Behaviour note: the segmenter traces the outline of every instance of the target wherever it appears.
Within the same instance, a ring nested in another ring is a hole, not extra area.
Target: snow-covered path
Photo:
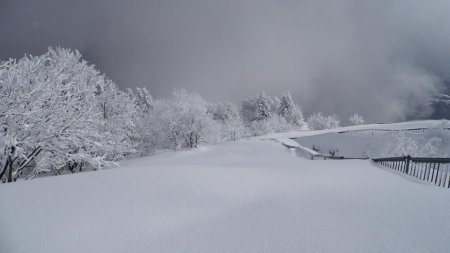
[[[26,182],[0,185],[0,252],[42,252],[49,253],[56,252],[248,252],[447,252],[450,247],[450,191],[416,181],[375,166],[368,161],[313,161],[300,159],[279,143],[272,141],[251,140],[206,147],[199,150],[174,153],[164,153],[150,157],[122,162],[122,168],[66,176],[52,177]]]

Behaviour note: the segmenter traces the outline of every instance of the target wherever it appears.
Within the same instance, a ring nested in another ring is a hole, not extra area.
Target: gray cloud
[[[426,105],[430,96],[442,88],[442,81],[450,80],[450,32],[449,1],[397,0],[364,1],[358,0],[280,0],[276,1],[260,0],[199,0],[129,1],[109,0],[93,1],[81,0],[77,1],[45,0],[39,1],[5,1],[0,2],[0,58],[19,57],[26,53],[39,54],[44,52],[48,46],[79,48],[86,58],[96,65],[122,87],[147,86],[155,96],[167,96],[175,86],[199,92],[211,100],[230,100],[235,102],[261,91],[276,94],[289,90],[307,112],[322,111],[346,116],[354,112],[363,113],[370,121],[389,121],[428,116],[430,109]]]

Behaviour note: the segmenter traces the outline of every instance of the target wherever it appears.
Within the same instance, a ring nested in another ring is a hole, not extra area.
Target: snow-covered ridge
[[[334,133],[349,131],[372,130],[400,130],[405,129],[428,128],[437,128],[443,124],[450,124],[450,120],[422,120],[418,121],[412,121],[395,123],[381,124],[369,124],[353,126],[342,127],[331,129],[317,130],[292,131],[284,133],[276,133],[260,136],[254,137],[252,138],[259,139],[265,139],[288,138],[294,138],[306,136],[316,135],[333,132]]]

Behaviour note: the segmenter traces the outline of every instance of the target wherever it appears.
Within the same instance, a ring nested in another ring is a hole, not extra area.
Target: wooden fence
[[[340,131],[337,133],[344,134],[352,134],[350,135],[357,134],[368,134],[373,135],[391,133],[405,132],[414,133],[424,133],[428,131],[436,130],[440,130],[449,131],[450,129],[450,128],[411,128],[409,129],[366,129],[352,130]]]
[[[418,158],[408,156],[404,157],[395,157],[383,158],[371,159],[376,163],[381,165],[392,169],[415,177],[421,180],[427,181],[435,184],[442,187],[446,188],[450,188],[450,158]]]
[[[366,160],[370,158],[360,157],[353,157],[335,156],[319,154],[312,154],[311,156],[311,160]]]

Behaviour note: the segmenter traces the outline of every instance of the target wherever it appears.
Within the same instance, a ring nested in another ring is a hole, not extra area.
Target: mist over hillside
[[[41,1],[7,0],[0,2],[0,59],[19,58],[26,54],[41,55],[51,46],[61,46],[80,50],[86,59],[95,64],[122,88],[145,87],[156,97],[168,97],[175,87],[201,93],[208,101],[225,102],[236,102],[263,91],[270,95],[276,95],[289,90],[307,114],[319,111],[347,118],[353,113],[355,108],[371,122],[389,122],[429,117],[434,112],[429,100],[444,87],[450,78],[450,34],[449,1],[396,0],[378,1],[343,0],[330,1],[304,0],[298,1],[242,0],[220,1],[198,0],[140,1],[99,0],[91,1],[45,0]]]

